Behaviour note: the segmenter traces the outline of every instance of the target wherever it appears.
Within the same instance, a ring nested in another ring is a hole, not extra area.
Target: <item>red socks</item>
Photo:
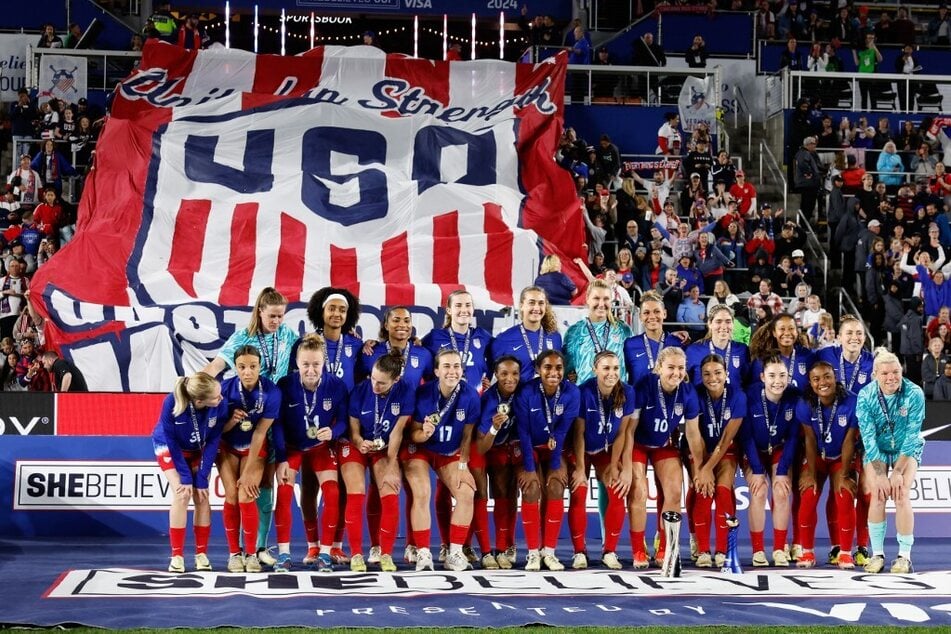
[[[323,516],[321,519],[321,533],[323,536],[322,546],[331,546],[334,538],[339,521],[339,487],[337,481],[325,481],[320,487],[323,499]]]
[[[186,532],[185,527],[175,528],[169,527],[169,537],[172,554],[172,556],[183,556],[184,552],[185,531]]]
[[[441,544],[449,544],[449,534],[452,506],[452,498],[449,489],[437,478],[435,498],[435,512]]]
[[[604,520],[605,526],[604,545],[603,543],[604,552],[616,552],[626,510],[626,504],[624,499],[619,497],[612,489],[608,488],[607,493],[609,497]]]
[[[751,540],[752,544],[752,551],[755,553],[761,551],[765,551],[765,544],[764,531],[750,531]],[[782,548],[781,544],[780,546],[775,547],[778,548]]]
[[[780,550],[784,549],[787,542],[787,537],[788,529],[773,529],[773,536],[774,550]],[[793,523],[796,523],[795,517]]]
[[[871,494],[861,494],[857,499],[855,520],[856,530],[856,544],[859,546],[868,547],[869,541],[868,518],[868,512],[871,498]]]
[[[564,503],[563,499],[547,499],[545,513],[545,524],[543,530],[543,542],[545,547],[553,549],[557,547],[564,511]]]
[[[727,544],[728,528],[726,524],[726,516],[735,514],[735,505],[732,488],[717,486],[715,494],[716,506],[716,551],[725,553],[727,549]]]
[[[283,483],[278,486],[277,491],[277,502],[275,512],[275,525],[278,543],[286,544],[290,542],[292,522],[291,513],[291,506],[294,494],[294,488],[292,484]],[[316,542],[316,535],[315,533],[313,541],[309,532],[307,536],[308,541]]]
[[[245,553],[256,553],[258,528],[258,511],[256,502],[254,500],[247,502],[243,502],[239,504],[242,530],[245,548]]]
[[[713,498],[697,494],[694,499],[692,515],[694,528],[697,543],[698,552],[710,552],[711,548],[710,543],[710,526],[712,511]]]
[[[362,544],[363,530],[362,513],[366,495],[362,493],[348,493],[345,511],[345,526],[351,554],[355,554],[362,553]]]
[[[379,527],[379,543],[382,553],[391,555],[396,538],[397,529],[399,521],[399,495],[388,495],[380,498],[380,503],[383,514],[379,516],[380,520]]]
[[[496,498],[494,501],[494,507],[493,516],[495,528],[495,543],[498,550],[503,551],[509,547],[509,542],[511,534],[509,529],[510,519],[510,500],[506,498]]]
[[[428,528],[424,530],[413,530],[412,534],[415,545],[419,548],[430,548],[431,532]]]
[[[817,513],[816,509],[818,501],[818,492],[813,488],[808,488],[801,492],[801,499],[798,516],[799,534],[800,542],[804,550],[813,550],[814,548]]]
[[[527,548],[530,550],[538,550],[541,544],[540,523],[540,509],[539,502],[523,502],[522,507],[522,518]]]
[[[645,531],[634,531],[630,531],[630,535],[632,546],[632,551],[634,554],[643,553],[646,557],[646,552]]]
[[[855,508],[853,495],[847,488],[842,492],[836,494],[835,499],[837,510],[837,521],[839,532],[839,545],[842,552],[847,553],[851,553],[853,533],[855,528]]]
[[[223,506],[223,511],[222,515],[226,538],[228,543],[229,553],[236,553],[241,551],[239,533],[241,518],[241,514],[239,505],[225,502]]]
[[[195,548],[196,554],[205,553],[207,552],[207,547],[209,539],[210,529],[210,525],[200,526],[196,525],[193,527],[195,542]]]
[[[366,497],[366,516],[371,545],[380,545],[380,540],[379,533],[380,529],[381,503],[379,490],[374,481],[371,480]]]
[[[478,541],[481,553],[486,553],[490,552],[491,548],[489,537],[489,521],[487,505],[487,500],[483,498],[478,498],[474,500],[473,526],[475,535]]]
[[[462,525],[450,524],[449,535],[449,544],[455,544],[462,545],[467,537],[469,530],[469,526]]]
[[[570,497],[568,519],[569,530],[573,547],[575,553],[586,552],[586,543],[585,536],[587,525],[586,503],[588,490],[586,486],[582,486],[570,493]]]

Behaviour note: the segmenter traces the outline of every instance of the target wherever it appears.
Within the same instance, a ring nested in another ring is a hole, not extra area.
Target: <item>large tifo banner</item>
[[[440,306],[451,289],[466,287],[481,309],[512,304],[514,294],[534,280],[541,254],[559,252],[567,262],[582,254],[583,228],[571,177],[554,163],[563,114],[564,57],[534,66],[497,61],[437,62],[386,54],[373,47],[322,47],[297,57],[261,56],[237,50],[188,51],[160,42],[149,42],[138,69],[117,88],[110,118],[98,146],[96,166],[83,195],[76,238],[34,278],[33,299],[48,317],[48,339],[83,369],[92,390],[167,390],[175,375],[203,367],[238,322],[247,323],[246,312],[261,288],[273,285],[295,305],[326,284],[347,287],[367,305]]]

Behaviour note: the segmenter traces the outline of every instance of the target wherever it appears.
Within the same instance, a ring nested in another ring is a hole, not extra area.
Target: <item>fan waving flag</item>
[[[201,368],[234,329],[247,325],[248,308],[261,288],[273,285],[295,305],[326,284],[347,287],[367,305],[439,306],[451,290],[464,286],[482,307],[512,304],[514,294],[534,280],[540,255],[553,251],[569,259],[581,255],[584,235],[571,177],[553,161],[562,125],[565,58],[534,65],[496,61],[440,62],[388,55],[372,47],[322,47],[296,57],[258,55],[231,49],[192,51],[150,41],[138,69],[117,88],[111,115],[98,146],[95,168],[82,198],[76,237],[35,276],[32,299],[47,318],[48,339],[82,366],[92,389],[165,390],[177,374]]]

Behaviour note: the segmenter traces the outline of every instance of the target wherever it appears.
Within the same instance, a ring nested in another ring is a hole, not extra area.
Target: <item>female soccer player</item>
[[[288,301],[284,296],[273,288],[267,287],[260,292],[255,301],[248,327],[234,332],[214,359],[202,370],[215,377],[228,367],[234,370],[234,354],[240,346],[250,345],[257,347],[262,356],[261,375],[275,383],[290,371],[292,349],[299,335],[283,322]],[[269,533],[273,512],[274,457],[269,455],[261,481],[259,493],[256,501],[259,515],[257,553],[259,562],[272,567],[277,562],[267,549]]]
[[[538,376],[521,387],[514,401],[514,406],[518,444],[515,449],[516,465],[516,476],[522,497],[522,520],[528,551],[525,570],[540,571],[542,563],[551,571],[564,570],[564,565],[554,556],[564,512],[563,494],[567,481],[567,470],[562,457],[565,447],[565,440],[573,422],[578,416],[580,405],[580,393],[576,386],[565,379],[565,358],[559,351],[546,351],[537,357],[535,363]],[[545,498],[545,523],[542,529],[540,501]],[[543,544],[545,549],[540,552],[539,547]]]
[[[732,340],[733,332],[733,311],[723,303],[711,307],[707,316],[708,332],[702,340],[692,344],[686,349],[687,365],[691,383],[697,388],[702,382],[701,361],[710,355],[717,354],[725,360],[727,371],[727,382],[735,387],[744,386],[749,370],[749,350],[745,344]]]
[[[407,443],[401,450],[400,457],[413,496],[411,522],[417,553],[416,570],[433,570],[433,560],[430,548],[430,467],[457,503],[451,512],[449,531],[449,548],[444,566],[450,570],[459,571],[469,568],[469,561],[462,550],[472,518],[475,483],[468,467],[474,425],[479,421],[480,403],[477,389],[464,380],[464,368],[461,354],[451,349],[443,349],[436,354],[434,361],[436,379],[419,387],[416,394],[416,405]]]
[[[752,563],[754,567],[768,566],[764,546],[765,511],[767,495],[771,489],[771,514],[773,529],[773,565],[783,567],[790,565],[786,545],[793,482],[791,475],[798,445],[799,425],[795,418],[795,409],[799,399],[798,391],[789,387],[789,371],[780,357],[774,356],[763,361],[763,371],[758,382],[747,389],[747,414],[741,429],[741,436],[745,452],[743,471],[750,490],[748,518],[753,554]],[[767,488],[767,477],[771,486]]]
[[[696,425],[700,413],[696,391],[686,378],[686,358],[682,348],[664,347],[659,353],[653,374],[647,377],[636,387],[639,414],[634,424],[634,440],[632,452],[633,472],[631,492],[628,499],[632,546],[634,553],[634,567],[638,569],[646,568],[649,564],[644,537],[646,522],[648,489],[646,471],[647,462],[650,461],[658,478],[664,498],[663,505],[657,512],[672,511],[679,512],[683,483],[683,469],[677,441],[681,423]],[[660,550],[654,554],[658,566],[662,562],[666,545],[665,531],[661,531]]]
[[[910,495],[921,458],[925,441],[920,432],[926,407],[922,388],[902,376],[902,366],[897,356],[883,348],[875,353],[873,373],[875,381],[861,390],[858,399],[857,414],[864,450],[864,464],[866,488],[871,494],[868,516],[868,526],[873,554],[864,569],[869,573],[879,573],[885,566],[884,543],[886,527],[885,504],[889,497],[895,503],[898,557],[892,562],[890,572],[900,574],[912,572],[911,549],[914,542],[914,518]]]
[[[647,291],[642,295],[639,314],[644,330],[642,334],[633,336],[627,339],[624,344],[624,359],[627,372],[628,384],[637,385],[641,380],[652,372],[661,349],[667,346],[681,347],[682,342],[677,336],[663,332],[663,324],[667,316],[663,301],[659,294],[653,291]]]
[[[749,351],[751,360],[750,376],[755,379],[762,374],[763,359],[772,356],[777,349],[782,359],[786,364],[790,377],[790,384],[803,391],[809,383],[809,370],[815,360],[814,352],[809,348],[807,335],[800,333],[794,317],[786,312],[773,317],[768,324],[757,329],[751,338]]]
[[[620,381],[620,359],[613,351],[605,350],[597,354],[594,361],[595,376],[580,386],[579,417],[575,419],[572,435],[572,451],[568,458],[572,464],[569,526],[574,549],[573,569],[587,568],[585,537],[587,522],[586,501],[590,467],[594,465],[596,477],[603,485],[608,497],[606,511],[602,555],[602,562],[607,568],[617,570],[622,568],[616,552],[618,542],[624,519],[627,495],[631,486],[631,430],[636,404],[634,388]]]
[[[403,361],[400,379],[414,387],[422,383],[424,379],[432,374],[432,354],[425,348],[412,342],[413,326],[410,310],[403,306],[393,306],[386,311],[380,325],[379,342],[372,342],[372,351],[368,354],[361,355],[360,365],[365,376],[369,376],[375,363],[378,359],[394,350],[398,352]]]
[[[474,306],[471,294],[464,290],[455,290],[448,295],[445,322],[442,329],[434,329],[422,339],[422,343],[435,357],[441,350],[450,349],[458,353],[463,361],[464,375],[463,379],[480,393],[488,384],[487,352],[492,339],[491,334],[479,327],[473,325],[474,319]]]
[[[223,428],[221,446],[217,461],[219,473],[225,490],[225,498],[222,516],[229,547],[228,572],[261,572],[261,564],[257,555],[258,512],[254,501],[260,490],[259,486],[269,451],[267,437],[273,422],[280,414],[281,394],[276,385],[261,375],[261,355],[256,347],[248,345],[236,349],[234,363],[237,376],[227,379],[222,385],[222,395],[233,415],[234,424],[230,422]],[[239,528],[244,532],[245,557],[240,549]]]
[[[173,494],[169,515],[169,536],[172,553],[168,571],[182,574],[185,570],[183,554],[189,501],[194,500],[195,570],[208,571],[212,569],[207,554],[207,544],[210,531],[211,513],[208,494],[209,477],[216,455],[228,409],[222,398],[220,385],[211,375],[200,372],[190,376],[177,379],[172,393],[164,400],[158,422],[152,433],[154,453]]]
[[[514,531],[517,514],[517,495],[512,444],[517,441],[514,426],[513,400],[520,381],[521,370],[519,360],[513,356],[505,355],[495,359],[495,383],[481,396],[481,417],[475,444],[475,450],[470,452],[470,470],[475,478],[476,488],[474,506],[474,529],[483,553],[482,564],[483,569],[511,569],[515,561]],[[491,490],[494,503],[495,532],[497,549],[495,554],[491,551],[488,536],[488,513],[487,509],[488,485],[487,467],[491,472]]]
[[[275,570],[287,572],[290,568],[291,503],[294,495],[293,486],[298,471],[309,471],[317,477],[323,499],[319,547],[318,540],[316,495],[307,495],[303,489],[300,503],[309,550],[303,563],[315,562],[319,571],[332,571],[333,565],[330,552],[339,517],[338,466],[332,442],[343,434],[347,424],[348,396],[343,380],[325,372],[326,346],[321,335],[309,334],[301,338],[297,346],[296,357],[298,372],[287,376],[278,383],[283,397],[279,424],[275,425],[273,436],[277,461],[278,493],[276,522],[279,555]]]
[[[567,360],[565,369],[569,377],[574,376],[574,381],[579,385],[594,376],[593,365],[594,357],[603,350],[610,350],[623,357],[625,341],[633,334],[627,324],[617,321],[612,311],[613,290],[605,280],[595,279],[589,283],[586,293],[587,316],[570,327],[565,334],[564,349]],[[621,367],[621,380],[627,382],[627,374],[626,367]]]
[[[702,385],[698,390],[700,417],[687,422],[686,430],[693,495],[688,495],[687,510],[692,513],[698,551],[697,567],[722,567],[726,559],[728,528],[726,520],[735,513],[734,484],[739,454],[733,442],[740,428],[747,409],[746,398],[741,386],[727,384],[727,364],[719,354],[710,354],[700,362]],[[710,533],[711,511],[715,497],[716,503],[716,556],[712,558],[710,552]]]
[[[851,552],[855,518],[854,498],[856,479],[853,469],[853,456],[858,433],[856,414],[856,397],[835,380],[835,369],[830,364],[821,361],[814,364],[809,372],[809,384],[796,409],[795,417],[802,426],[804,434],[804,458],[799,477],[799,489],[802,496],[798,514],[799,530],[803,553],[797,560],[797,567],[810,568],[816,565],[814,549],[817,504],[825,481],[830,480],[830,495],[835,497],[838,529],[838,535],[830,535],[830,540],[839,544],[838,568],[843,569],[855,568]]]
[[[535,377],[534,359],[545,350],[562,350],[562,338],[558,330],[557,323],[544,290],[536,286],[528,286],[521,291],[518,304],[520,323],[499,334],[492,342],[490,355],[494,366],[500,357],[508,355],[515,357],[519,361],[521,369],[521,381],[526,382]]]
[[[378,356],[370,372],[370,378],[359,384],[351,395],[349,417],[349,438],[340,441],[337,452],[342,474],[347,489],[346,526],[351,555],[350,567],[353,572],[365,572],[367,568],[362,554],[363,516],[366,485],[366,471],[368,467],[379,492],[382,511],[376,533],[371,533],[371,542],[379,545],[379,552],[375,558],[384,572],[395,572],[396,568],[392,555],[399,519],[398,495],[401,487],[402,475],[399,458],[399,452],[404,431],[415,406],[415,387],[399,379],[403,372],[403,358],[399,351],[393,350],[382,356]]]

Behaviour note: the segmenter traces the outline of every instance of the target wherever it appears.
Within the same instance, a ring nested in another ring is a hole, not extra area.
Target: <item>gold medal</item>
[[[497,413],[504,416],[508,417],[510,410],[510,405],[507,403],[499,403],[497,409]]]
[[[435,426],[437,426],[439,422],[440,418],[438,413],[433,413],[426,417],[425,421]]]
[[[312,439],[316,439],[318,435],[318,428],[316,427],[308,427],[306,431],[306,434],[308,438]]]
[[[372,451],[378,451],[382,450],[385,446],[385,441],[381,438],[377,438],[372,441],[371,445]]]
[[[548,441],[548,446],[549,450],[553,450],[556,448],[557,444],[556,440],[554,437],[550,437]]]
[[[245,432],[251,431],[253,427],[253,423],[249,420],[245,419],[240,422],[238,426],[239,426],[240,431]]]

